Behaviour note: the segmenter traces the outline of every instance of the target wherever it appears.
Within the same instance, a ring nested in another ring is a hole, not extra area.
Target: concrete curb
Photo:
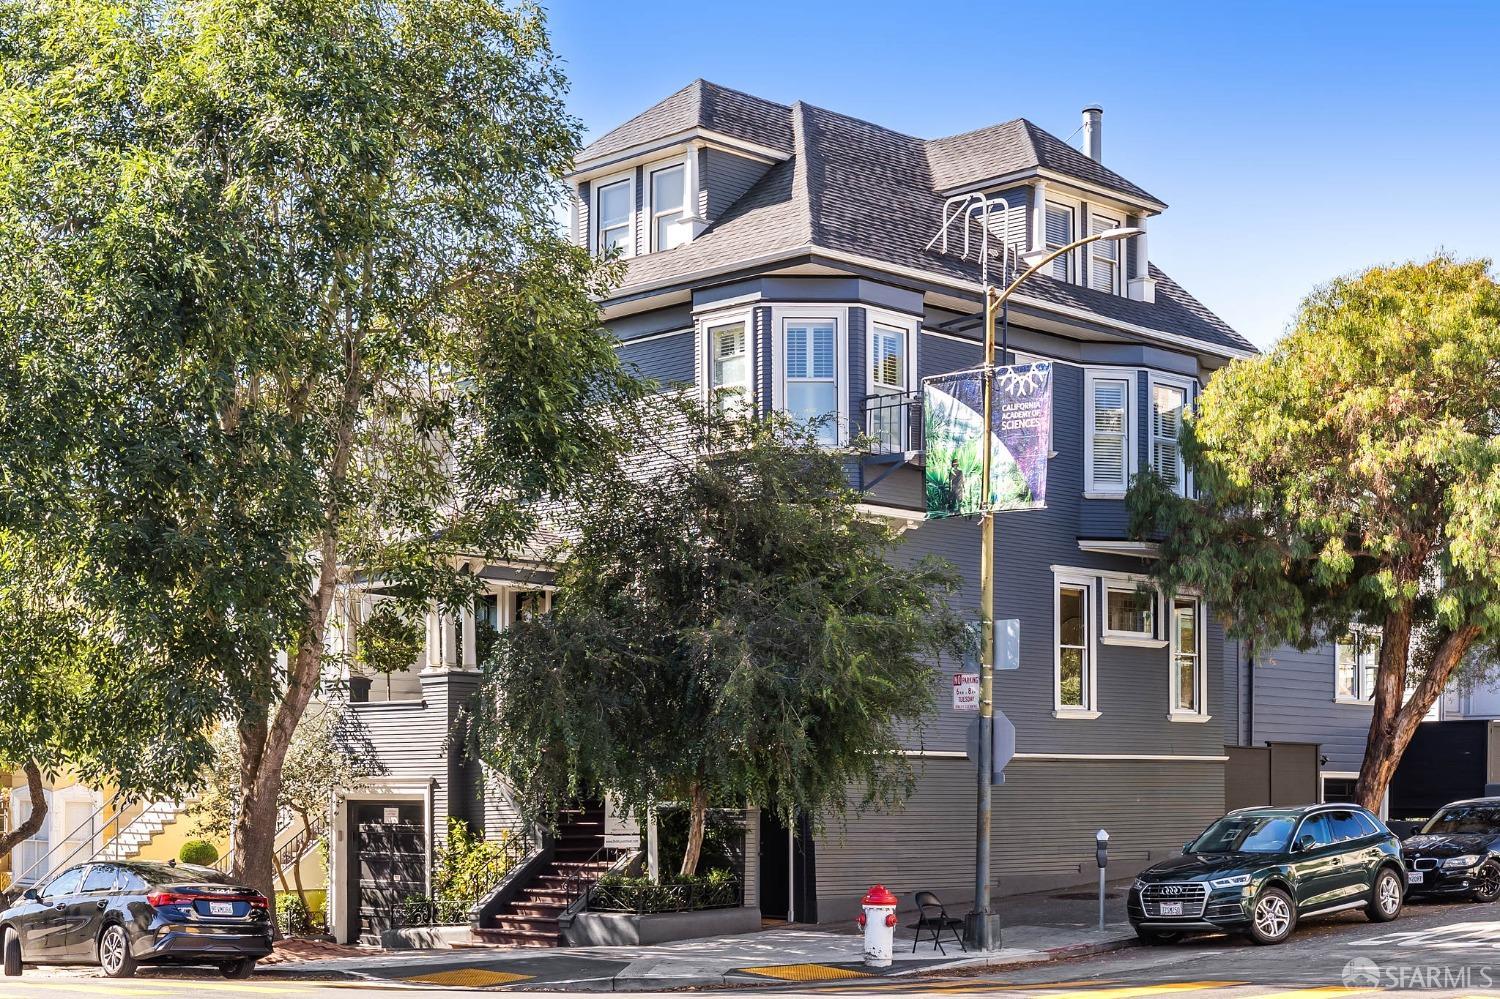
[[[1137,947],[1141,943],[1134,935],[1102,941],[1050,948],[1002,957],[998,955],[959,959],[951,962],[919,968],[904,969],[890,972],[886,977],[907,977],[953,970],[1010,967],[1083,957]]]

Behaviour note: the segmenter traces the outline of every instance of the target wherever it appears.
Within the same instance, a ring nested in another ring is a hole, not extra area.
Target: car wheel
[[[111,923],[104,931],[99,943],[99,959],[101,968],[106,976],[112,978],[130,978],[136,973],[137,963],[130,953],[128,934],[124,927],[117,923]]]
[[[1138,939],[1144,944],[1150,946],[1173,944],[1183,938],[1183,933],[1175,931],[1168,931],[1154,930],[1139,926],[1135,928]]]
[[[243,958],[224,962],[220,966],[220,971],[225,978],[232,979],[247,979],[252,976],[256,963],[255,959]]]
[[[23,961],[19,936],[14,929],[8,927],[4,930],[3,945],[3,972],[5,976],[15,977],[21,975],[23,970]]]
[[[1399,916],[1404,902],[1404,887],[1403,879],[1396,871],[1389,867],[1383,867],[1378,872],[1371,890],[1371,896],[1366,908],[1367,917],[1374,922],[1386,922],[1394,920]]]
[[[1491,903],[1500,897],[1500,865],[1492,860],[1483,864],[1475,874],[1476,886],[1474,892],[1474,900],[1483,903]]]
[[[1290,895],[1280,888],[1269,887],[1262,890],[1256,898],[1252,911],[1249,934],[1254,943],[1265,945],[1281,943],[1290,935],[1296,924],[1296,911],[1294,902]]]

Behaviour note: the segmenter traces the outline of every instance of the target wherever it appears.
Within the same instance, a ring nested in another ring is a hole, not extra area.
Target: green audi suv
[[[1128,897],[1128,915],[1141,940],[1152,943],[1169,942],[1188,932],[1245,932],[1257,943],[1272,944],[1286,940],[1302,917],[1362,907],[1370,920],[1382,922],[1398,918],[1407,886],[1400,841],[1378,818],[1363,808],[1348,804],[1327,804],[1287,808],[1251,808],[1230,812],[1185,846],[1183,854],[1141,872]]]

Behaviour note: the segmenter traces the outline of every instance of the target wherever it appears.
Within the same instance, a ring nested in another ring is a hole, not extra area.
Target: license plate
[[[1160,904],[1160,913],[1162,917],[1175,916],[1181,916],[1183,913],[1183,904],[1180,902],[1164,902]]]
[[[1409,871],[1407,874],[1407,880],[1409,884],[1421,884],[1424,880],[1424,872],[1414,871]]]
[[[209,904],[210,914],[216,916],[230,916],[234,915],[234,905],[230,902],[211,901]]]

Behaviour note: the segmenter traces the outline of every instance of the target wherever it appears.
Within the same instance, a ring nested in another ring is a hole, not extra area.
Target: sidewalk
[[[339,975],[363,979],[461,987],[623,992],[849,979],[1040,962],[1133,945],[1136,937],[1124,917],[1124,890],[1128,883],[1113,884],[1106,914],[1111,921],[1102,932],[1097,925],[1097,897],[1085,891],[1016,896],[1000,899],[1003,924],[1001,948],[981,954],[966,954],[949,941],[943,954],[926,942],[913,954],[911,930],[898,930],[893,966],[884,970],[864,967],[861,935],[851,926],[779,927],[746,934],[682,941],[658,946],[539,949],[471,949],[388,953],[267,967],[261,973],[268,978]]]

